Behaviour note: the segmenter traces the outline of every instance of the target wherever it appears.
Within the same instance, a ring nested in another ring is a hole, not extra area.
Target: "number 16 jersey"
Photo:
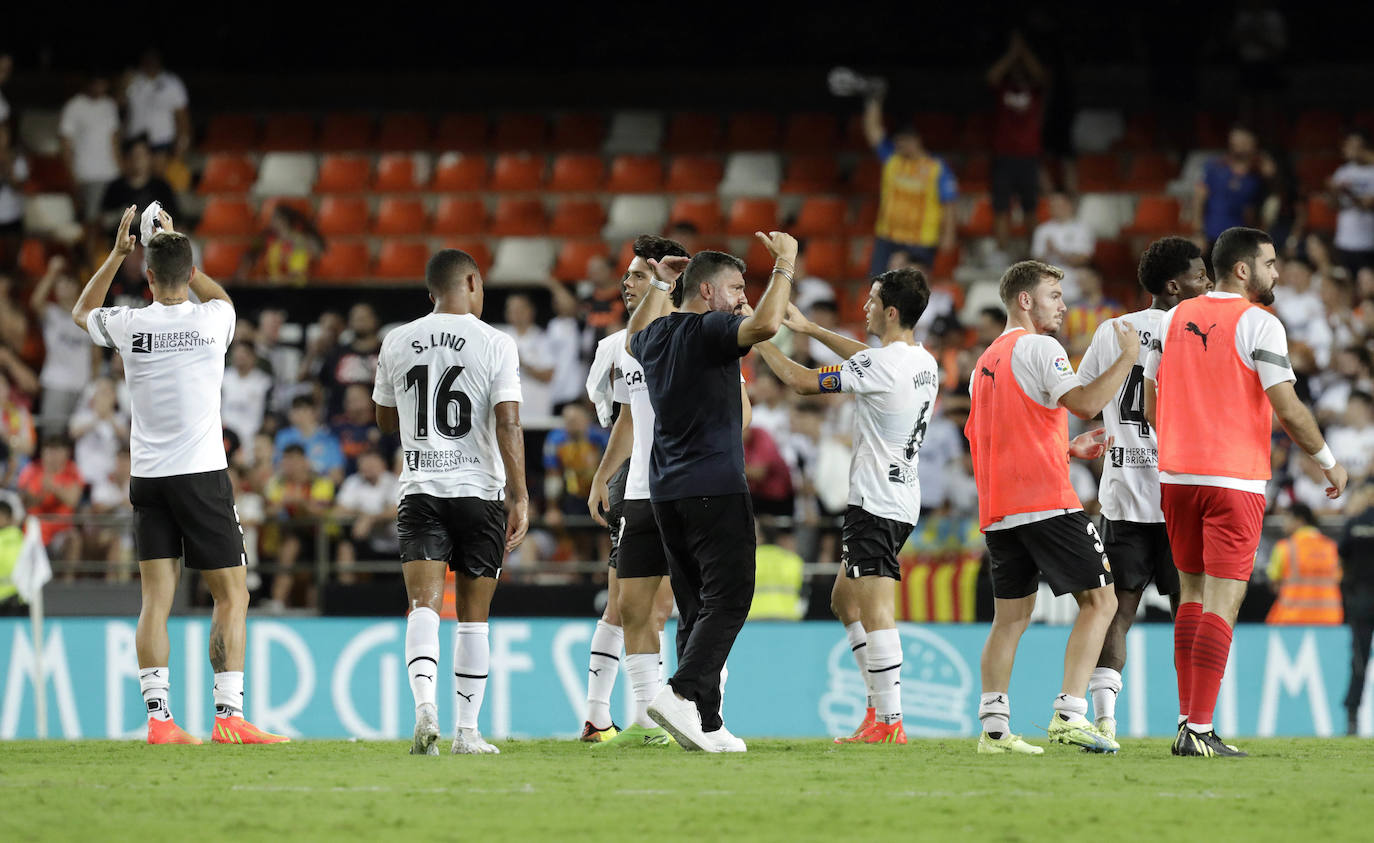
[[[1145,417],[1143,363],[1148,352],[1160,347],[1159,328],[1166,311],[1152,308],[1108,320],[1100,324],[1079,367],[1079,378],[1085,384],[1090,383],[1112,366],[1121,353],[1113,329],[1118,320],[1128,321],[1137,331],[1142,347],[1138,364],[1133,367],[1118,393],[1103,409],[1105,432],[1115,440],[1105,456],[1099,494],[1102,513],[1109,520],[1142,523],[1163,523],[1165,519],[1161,510],[1157,441],[1155,432]]]
[[[397,407],[405,463],[398,486],[399,498],[419,493],[444,498],[503,499],[506,476],[496,437],[494,409],[498,403],[522,401],[517,352],[513,339],[471,315],[433,313],[389,331],[380,348],[373,399],[377,405]]]

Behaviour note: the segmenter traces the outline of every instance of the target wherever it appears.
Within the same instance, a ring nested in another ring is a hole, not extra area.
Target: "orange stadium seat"
[[[526,153],[507,152],[497,157],[490,188],[497,191],[537,191],[542,186],[545,163],[543,156]]]
[[[831,281],[844,279],[847,275],[848,267],[848,241],[842,238],[826,237],[807,240],[804,256],[806,273]]]
[[[1145,193],[1162,192],[1167,188],[1168,184],[1178,173],[1178,166],[1166,153],[1142,151],[1133,155],[1123,185],[1126,190]]]
[[[475,113],[449,113],[440,118],[435,136],[435,144],[440,150],[470,152],[486,149],[490,126],[486,116]]]
[[[743,257],[746,264],[745,277],[749,285],[747,292],[749,301],[753,304],[758,303],[758,297],[762,292],[775,261],[772,255],[759,239],[751,236],[748,242],[748,247]]]
[[[42,239],[35,237],[26,237],[21,244],[17,264],[26,276],[36,279],[41,277],[46,273],[48,258],[46,245]]]
[[[1337,219],[1336,209],[1326,197],[1319,195],[1313,195],[1308,200],[1308,226],[1314,230],[1324,232],[1334,231]]]
[[[1341,153],[1334,151],[1312,153],[1299,157],[1296,163],[1296,172],[1299,190],[1306,194],[1324,190],[1333,172],[1344,163]]]
[[[1345,122],[1341,114],[1328,111],[1312,110],[1301,113],[1293,125],[1291,136],[1291,146],[1298,151],[1334,150],[1340,146]]]
[[[199,235],[240,236],[251,235],[257,230],[252,209],[245,200],[233,198],[212,197],[208,200],[196,231]]]
[[[599,190],[605,177],[605,166],[601,157],[595,154],[577,153],[559,154],[554,160],[551,177],[548,186],[549,190],[567,192],[589,192]]]
[[[488,182],[488,161],[483,155],[468,155],[453,153],[447,153],[440,156],[436,165],[434,179],[431,189],[444,192],[477,192],[485,189]]]
[[[456,249],[467,253],[477,263],[479,271],[484,273],[490,268],[492,261],[491,251],[484,240],[472,238],[451,238],[443,241],[442,248]]]
[[[422,241],[387,240],[383,243],[375,268],[376,277],[395,280],[402,279],[418,280],[423,278],[430,253],[428,245]]]
[[[850,235],[863,237],[873,236],[878,214],[879,204],[876,199],[861,202],[846,229]]]
[[[257,119],[251,114],[217,114],[210,118],[204,138],[200,145],[201,150],[207,153],[251,151],[260,145]]]
[[[695,153],[714,152],[719,150],[721,141],[721,126],[719,116],[713,113],[676,113],[670,118],[667,131],[663,140],[663,150],[670,153]]]
[[[986,195],[978,197],[973,206],[968,221],[959,227],[959,231],[962,236],[975,237],[984,237],[991,236],[993,232],[994,216],[990,198]]]
[[[780,193],[826,193],[836,191],[839,186],[839,175],[837,158],[832,154],[795,155],[788,161],[785,171],[785,177],[780,186]]]
[[[952,249],[941,249],[937,251],[930,273],[933,279],[951,279],[959,264],[960,256],[960,251],[957,246]]]
[[[314,189],[315,193],[355,193],[367,190],[371,175],[371,158],[362,155],[333,153],[322,156]]]
[[[966,194],[973,194],[987,192],[990,184],[990,158],[986,155],[974,154],[965,157],[962,166],[956,169],[959,192]]]
[[[410,192],[423,189],[424,185],[418,183],[414,154],[406,152],[391,152],[384,154],[379,158],[372,186],[373,191],[393,193]]]
[[[840,143],[841,149],[849,151],[866,151],[870,149],[864,130],[863,116],[860,112],[851,115],[845,123]]]
[[[433,222],[433,232],[437,234],[460,235],[475,235],[484,233],[486,229],[487,212],[484,202],[478,198],[443,197],[439,202]]]
[[[1182,229],[1180,221],[1180,206],[1178,200],[1172,197],[1160,195],[1149,195],[1139,198],[1133,222],[1122,231],[1127,235],[1158,236],[1179,233]]]
[[[325,116],[322,122],[318,148],[325,151],[349,151],[366,150],[372,148],[374,131],[374,119],[370,114],[358,113],[333,113]]]
[[[227,279],[236,277],[243,259],[248,250],[248,242],[243,240],[212,240],[205,242],[202,257],[202,270],[211,277],[218,279]]]
[[[839,120],[835,115],[827,113],[806,112],[792,114],[787,118],[782,141],[782,148],[789,153],[830,153],[832,156],[837,149],[839,140]]]
[[[348,196],[330,195],[322,200],[315,223],[320,233],[326,237],[343,236],[360,236],[367,233],[370,215],[367,199],[361,196]]]
[[[267,198],[260,207],[258,215],[258,227],[267,227],[276,208],[283,205],[293,208],[308,218],[314,218],[314,207],[312,201],[305,197],[282,196]]]
[[[984,111],[965,114],[959,137],[958,146],[966,154],[990,150],[993,130],[993,113]]]
[[[388,197],[381,200],[372,234],[385,236],[421,235],[428,229],[428,214],[423,202],[418,198]]]
[[[605,211],[597,199],[562,199],[556,207],[549,228],[549,234],[567,237],[589,237],[598,235],[605,222]]]
[[[730,205],[727,233],[734,236],[752,236],[757,231],[769,231],[775,229],[777,222],[778,208],[775,200],[759,198],[738,198]]]
[[[313,270],[313,274],[320,280],[337,281],[354,280],[364,278],[369,274],[370,255],[366,242],[358,240],[330,240]]]
[[[718,158],[701,155],[678,155],[671,158],[665,190],[676,193],[714,193],[723,178],[723,164]]]
[[[541,200],[537,198],[524,198],[504,197],[499,200],[489,233],[500,236],[535,236],[544,234],[547,227],[546,213]]]
[[[712,235],[721,231],[721,217],[718,202],[714,197],[693,198],[685,197],[676,199],[671,208],[669,217],[670,223],[689,222],[696,226],[701,235]]]
[[[198,189],[198,193],[205,194],[227,193],[246,194],[256,180],[257,168],[250,156],[233,153],[218,153],[207,156],[206,163]]]
[[[728,121],[727,138],[727,148],[734,150],[773,150],[779,146],[779,126],[777,116],[771,113],[759,112],[747,112],[731,115]]]
[[[832,237],[844,233],[848,208],[845,200],[837,197],[812,196],[804,200],[796,220],[791,229],[794,234],[805,237]]]
[[[429,148],[432,140],[429,120],[424,115],[412,113],[397,113],[383,116],[376,145],[380,149],[386,151],[415,151]]]
[[[867,194],[875,194],[879,192],[881,181],[882,164],[875,156],[869,155],[861,158],[848,179],[848,186],[851,192]]]
[[[613,193],[651,193],[663,189],[663,171],[661,159],[656,155],[620,155],[613,158],[606,190]]]
[[[1121,241],[1102,238],[1096,241],[1092,263],[1107,282],[1126,282],[1135,280],[1137,276],[1136,260],[1129,246]]]
[[[564,242],[560,248],[553,272],[555,278],[563,282],[575,282],[587,277],[587,266],[592,257],[604,257],[609,255],[610,248],[602,240],[570,240]]]
[[[867,237],[863,241],[850,265],[849,274],[850,278],[868,278],[874,245],[872,237]]]
[[[1115,155],[1107,154],[1080,155],[1077,160],[1078,192],[1112,192],[1118,190],[1122,184],[1119,177],[1120,168],[1119,161]]]
[[[495,149],[502,152],[536,150],[545,147],[548,127],[545,116],[541,114],[520,113],[503,115],[498,119],[493,133],[492,142]]]
[[[58,154],[38,154],[30,153],[27,158],[29,169],[29,178],[24,187],[25,192],[33,194],[40,193],[69,193],[74,187],[73,178],[62,155]]]
[[[316,129],[314,119],[307,114],[276,114],[267,118],[261,143],[263,151],[311,151],[317,148],[316,141]]]
[[[1202,149],[1221,149],[1227,146],[1228,133],[1234,121],[1229,115],[1222,114],[1209,110],[1197,112],[1194,117],[1194,147]]]
[[[927,111],[914,114],[912,121],[921,137],[923,146],[928,150],[938,152],[946,152],[960,148],[959,120],[956,115],[946,112]]]
[[[1117,148],[1137,153],[1158,149],[1157,136],[1157,119],[1153,113],[1144,111],[1134,111],[1127,115],[1123,135],[1117,144]]]
[[[602,115],[582,112],[560,114],[554,121],[552,137],[552,145],[555,149],[573,151],[599,149],[606,135],[606,122]]]

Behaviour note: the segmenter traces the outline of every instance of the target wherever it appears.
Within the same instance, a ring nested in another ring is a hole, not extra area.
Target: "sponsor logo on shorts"
[[[133,333],[131,337],[131,350],[136,353],[183,352],[215,345],[215,339],[211,337],[202,337],[197,330],[186,331],[153,333]]]
[[[1157,448],[1135,447],[1112,447],[1110,451],[1111,465],[1116,468],[1153,468],[1157,466],[1158,460]]]

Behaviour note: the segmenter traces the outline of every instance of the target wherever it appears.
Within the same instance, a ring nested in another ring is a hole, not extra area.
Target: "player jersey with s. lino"
[[[848,503],[876,516],[915,525],[920,511],[920,491],[917,476],[918,453],[933,413],[938,391],[939,376],[936,361],[921,345],[899,342],[859,352],[842,364],[820,369],[820,391],[855,393],[854,438]]]
[[[398,485],[399,498],[417,494],[446,498],[503,499],[506,476],[496,439],[494,409],[498,403],[522,400],[515,341],[471,314],[432,313],[389,331],[380,350],[373,399],[378,405],[397,407],[405,463]]]
[[[1105,431],[1114,441],[1104,460],[1099,496],[1103,514],[1108,520],[1142,523],[1161,523],[1165,520],[1161,509],[1157,438],[1144,413],[1144,361],[1149,352],[1160,348],[1160,326],[1167,311],[1151,308],[1106,321],[1099,326],[1079,367],[1079,380],[1090,384],[1110,367],[1121,352],[1114,333],[1114,323],[1123,320],[1130,323],[1137,331],[1142,347],[1140,362],[1133,366],[1117,395],[1102,411]]]

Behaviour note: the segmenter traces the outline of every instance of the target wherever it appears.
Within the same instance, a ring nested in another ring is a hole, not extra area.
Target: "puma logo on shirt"
[[[1209,335],[1216,325],[1215,321],[1204,333],[1196,323],[1190,321],[1185,324],[1185,331],[1197,335],[1201,340],[1205,351],[1207,348]]]

